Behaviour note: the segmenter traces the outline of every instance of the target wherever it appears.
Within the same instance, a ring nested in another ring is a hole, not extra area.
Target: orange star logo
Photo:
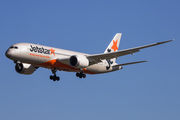
[[[54,52],[56,51],[52,49],[52,48],[48,50],[52,51],[51,52],[51,55],[52,53],[55,57],[55,53]]]
[[[113,39],[113,46],[110,48],[113,49],[114,51],[118,50],[117,44],[118,40],[118,38],[115,42]]]

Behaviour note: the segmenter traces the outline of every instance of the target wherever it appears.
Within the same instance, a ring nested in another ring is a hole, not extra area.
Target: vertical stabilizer
[[[107,48],[104,53],[110,52],[114,52],[118,50],[119,46],[122,33],[117,33],[114,37],[111,42]]]
[[[106,49],[104,53],[113,52],[117,51],[119,48],[120,41],[122,33],[117,33],[112,40],[109,45]],[[115,63],[116,59],[117,58],[114,58],[107,61],[111,62],[111,64]]]

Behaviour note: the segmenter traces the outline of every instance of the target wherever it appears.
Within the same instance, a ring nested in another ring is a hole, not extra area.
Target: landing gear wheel
[[[54,76],[53,81],[56,81],[56,78]]]
[[[83,78],[86,78],[86,74],[83,74]]]
[[[60,77],[54,76],[53,77],[51,74],[50,79],[54,81],[59,81],[60,79]]]
[[[60,77],[56,76],[57,69],[56,71],[56,69],[52,69],[52,73],[55,75],[53,77],[51,74],[50,79],[54,81],[59,81],[60,79]]]
[[[82,75],[80,75],[79,78],[82,78]]]
[[[76,76],[80,78],[86,78],[86,74],[85,74],[81,72],[80,73],[76,73]]]
[[[52,74],[50,77],[51,81],[53,78]]]
[[[78,73],[76,73],[76,75],[78,78],[80,74]]]
[[[56,80],[59,81],[60,79],[60,77],[57,77]]]

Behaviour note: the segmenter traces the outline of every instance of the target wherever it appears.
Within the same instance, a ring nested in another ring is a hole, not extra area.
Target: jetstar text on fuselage
[[[34,53],[38,52],[37,53],[49,54],[50,56],[51,52],[49,49],[46,49],[42,47],[35,46],[35,47],[31,45],[29,46],[31,47],[30,50],[32,52],[36,52]]]

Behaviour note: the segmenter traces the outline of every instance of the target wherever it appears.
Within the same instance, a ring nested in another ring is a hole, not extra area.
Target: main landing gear
[[[86,74],[85,74],[81,71],[79,74],[77,71],[76,75],[77,77],[82,78],[86,78]]]
[[[53,77],[51,74],[50,78],[51,80],[56,81],[56,80],[59,81],[60,79],[60,77],[56,76],[57,69],[51,69],[51,70],[54,75]]]
[[[50,79],[54,81],[59,81],[60,79],[60,77],[56,76],[57,69],[55,68],[53,69],[51,69],[51,70],[54,75],[52,75],[51,74]],[[78,71],[76,74],[77,77],[82,78],[86,78],[86,74],[83,73],[81,69],[79,73]]]

